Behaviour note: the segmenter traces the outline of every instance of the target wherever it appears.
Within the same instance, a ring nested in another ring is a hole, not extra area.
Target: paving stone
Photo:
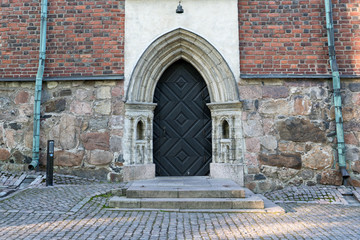
[[[360,233],[360,207],[346,206],[340,200],[341,196],[339,188],[335,186],[289,187],[284,189],[265,194],[269,197],[285,200],[280,205],[288,211],[284,214],[244,213],[205,213],[193,212],[189,213],[177,212],[149,211],[110,211],[103,207],[109,199],[107,195],[100,195],[112,189],[120,188],[122,184],[102,184],[68,176],[57,176],[57,180],[65,182],[67,179],[84,184],[72,185],[60,185],[53,187],[44,187],[43,183],[19,192],[10,198],[0,201],[0,239],[12,240],[27,239],[123,239],[359,239]],[[339,204],[318,204],[317,197],[324,201],[328,196],[333,196]],[[290,203],[286,201],[301,199],[299,198],[315,199],[317,203]],[[359,192],[359,188],[346,187],[354,191]],[[76,207],[77,211],[70,211]]]

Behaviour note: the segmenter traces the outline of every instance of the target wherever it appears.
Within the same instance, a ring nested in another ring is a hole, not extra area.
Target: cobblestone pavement
[[[43,172],[8,172],[0,171],[0,200],[3,198],[15,193],[16,192],[23,189],[37,187],[46,186],[46,174]],[[101,183],[101,181],[94,179],[83,178],[75,176],[63,175],[54,173],[53,177],[53,181],[54,185],[84,185],[97,183]]]
[[[186,213],[151,211],[114,211],[104,207],[109,197],[105,193],[111,189],[122,186],[118,184],[89,184],[87,185],[66,185],[62,186],[30,188],[18,192],[14,195],[0,201],[0,239],[85,239],[89,240],[94,239],[360,239],[360,207],[336,204],[317,204],[281,203],[280,205],[286,209],[288,213],[278,215],[272,214],[248,213]]]
[[[348,203],[344,195],[354,195],[354,198],[358,196],[360,192],[360,188],[340,186],[329,186],[320,185],[316,186],[310,186],[288,187],[284,188],[284,189],[263,194],[268,198],[276,203],[296,202],[297,203],[309,203],[332,204],[343,204],[347,205]]]
[[[32,178],[33,181],[37,178],[41,178],[42,181],[39,181],[38,184],[45,186],[45,182],[46,174],[45,172],[12,172],[0,171],[0,186],[13,186],[20,182],[20,183],[28,178]],[[93,183],[99,183],[102,181],[95,179],[91,179],[74,176],[60,174],[54,173],[53,178],[53,180],[54,184],[59,185],[64,185],[75,184],[77,185]]]

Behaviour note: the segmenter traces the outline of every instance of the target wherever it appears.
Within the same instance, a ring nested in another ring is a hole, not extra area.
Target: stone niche
[[[210,175],[214,178],[228,178],[233,180],[242,186],[244,185],[243,146],[243,137],[241,121],[241,111],[242,103],[238,102],[230,102],[218,104],[211,103],[207,105],[210,108],[212,117],[212,157],[213,161],[210,165]]]
[[[124,144],[124,181],[129,181],[141,179],[150,179],[155,177],[155,165],[153,162],[153,116],[154,116],[153,112],[157,104],[145,103],[127,103],[125,106],[126,113],[125,114],[125,128],[124,130],[125,136],[123,144]]]

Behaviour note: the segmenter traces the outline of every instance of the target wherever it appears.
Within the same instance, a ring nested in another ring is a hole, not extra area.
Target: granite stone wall
[[[40,162],[43,167],[46,163],[46,150],[47,140],[55,140],[55,172],[78,174],[105,179],[108,172],[119,172],[118,167],[122,165],[122,144],[124,113],[124,96],[123,81],[64,81],[60,82],[45,82],[42,93],[40,146],[41,152]],[[0,82],[0,107],[2,111],[0,115],[0,164],[2,170],[25,170],[32,157],[34,83]]]
[[[256,192],[262,192],[282,188],[289,185],[342,184],[337,162],[336,144],[332,84],[330,80],[311,80],[307,79],[293,80],[281,80],[277,79],[267,80],[256,79],[252,80],[241,80],[238,86],[242,103],[242,118],[243,136],[245,140],[245,185]],[[55,172],[72,174],[103,179],[122,180],[124,115],[124,81],[62,81],[60,82],[45,82],[42,94],[41,125],[41,166],[45,166],[46,142],[51,139],[55,141]],[[22,82],[0,82],[0,165],[1,170],[25,170],[32,157],[32,142],[34,83]],[[350,183],[355,186],[360,186],[360,80],[343,80],[342,89],[347,168],[351,176]]]
[[[247,167],[245,182],[247,187],[257,192],[267,191],[273,189],[278,189],[288,185],[297,185],[304,184],[308,185],[323,184],[342,185],[342,179],[337,162],[336,141],[332,87],[332,82],[324,80],[253,80],[251,81],[242,81],[239,87],[241,97],[244,102],[243,124],[246,149],[245,160]],[[347,166],[351,176],[350,182],[355,186],[359,186],[360,127],[359,122],[360,117],[359,97],[360,83],[349,80],[343,80],[343,110],[345,134]]]

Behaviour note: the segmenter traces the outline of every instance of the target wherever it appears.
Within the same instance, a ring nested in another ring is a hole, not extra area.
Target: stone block
[[[108,129],[108,125],[109,121],[108,117],[97,117],[95,118],[91,118],[89,121],[89,125],[88,127],[92,130],[97,130]]]
[[[109,207],[114,208],[140,208],[141,206],[141,199],[128,199],[125,197],[121,197],[115,196],[109,199]]]
[[[58,100],[46,102],[44,105],[45,109],[45,112],[56,112],[58,113],[64,111],[66,108],[66,100],[64,99],[58,99]]]
[[[15,104],[20,104],[27,103],[29,100],[29,96],[30,96],[28,92],[26,91],[21,91],[19,92],[18,92],[14,100]]]
[[[160,188],[156,189],[156,187],[153,189],[149,190],[145,188],[146,189],[141,189],[141,187],[139,188],[132,189],[134,188],[132,188],[127,190],[126,193],[127,198],[179,198],[179,192],[177,191],[172,191],[168,189],[164,189]]]
[[[294,99],[294,114],[297,115],[309,115],[311,111],[311,101],[308,99],[304,99],[304,97],[302,96],[296,96]]]
[[[260,141],[261,142],[261,146],[262,146],[268,150],[271,151],[276,149],[278,145],[276,144],[278,144],[277,140],[275,136],[268,135],[263,137],[262,137]]]
[[[56,173],[70,175],[77,176],[83,178],[93,179],[97,179],[102,181],[106,181],[107,180],[107,176],[109,172],[109,169],[107,168],[102,168],[102,167],[94,169],[95,168],[86,168],[82,167],[80,168],[57,168],[55,169]]]
[[[355,133],[345,133],[344,137],[346,145],[347,144],[354,145],[358,145],[359,143],[359,139],[353,134]]]
[[[346,160],[351,161],[359,161],[360,159],[360,149],[355,147],[353,148],[347,148],[345,154],[346,152]]]
[[[217,178],[228,179],[232,180],[241,186],[244,186],[244,166],[241,164],[237,164],[217,163],[210,163],[210,176],[213,178]]]
[[[357,114],[356,109],[355,109],[351,107],[344,107],[342,108],[343,120],[345,121],[349,121],[357,117]]]
[[[256,192],[265,192],[270,191],[276,188],[276,184],[274,182],[270,181],[259,181],[257,184],[257,188]]]
[[[360,188],[360,180],[356,179],[350,178],[350,181],[349,181],[352,186],[355,187]]]
[[[61,117],[59,125],[59,136],[56,136],[59,138],[60,146],[64,149],[72,149],[76,147],[78,143],[78,136],[80,129],[77,125],[77,120],[75,116],[69,115],[65,115]]]
[[[75,98],[82,101],[83,100],[84,100],[90,95],[88,91],[87,90],[79,89],[77,91],[76,89]]]
[[[35,88],[35,84],[32,82],[21,82],[20,84],[21,88],[22,88],[25,89],[23,88],[34,89]]]
[[[250,174],[258,174],[260,171],[259,167],[255,166],[247,166],[247,173]]]
[[[155,164],[145,164],[141,165],[129,165],[123,166],[123,178],[125,182],[136,180],[147,179],[151,179],[155,178]]]
[[[271,178],[277,178],[278,176],[277,177],[278,172],[278,168],[276,167],[268,166],[264,165],[261,167],[261,171],[266,177]]]
[[[314,146],[307,154],[303,155],[302,160],[303,167],[312,169],[316,170],[320,170],[331,167],[333,163],[333,150],[331,146]]]
[[[121,173],[117,173],[111,172],[109,174],[108,172],[107,180],[110,182],[122,182],[123,180],[123,175]]]
[[[54,166],[71,167],[76,166],[80,166],[82,162],[84,155],[84,151],[80,151],[75,153],[64,151],[56,151],[54,154]]]
[[[53,89],[57,87],[58,86],[58,82],[54,81],[49,81],[51,82],[47,82],[47,88],[49,89]]]
[[[116,85],[116,81],[108,80],[109,81],[103,80],[105,81],[95,81],[95,86],[114,86]]]
[[[122,116],[111,116],[110,120],[110,124],[108,125],[110,125],[112,129],[123,129],[124,127],[124,117]]]
[[[121,152],[122,150],[122,137],[116,136],[111,136],[110,141],[110,151],[115,152]]]
[[[286,120],[278,122],[277,126],[280,136],[281,140],[284,140],[298,142],[317,142],[322,143],[326,142],[325,131],[316,126],[308,120],[303,119],[299,118],[290,118]]]
[[[9,123],[8,126],[9,128],[15,130],[16,131],[21,129],[22,128],[21,124],[15,122],[13,123]]]
[[[4,144],[4,140],[3,136],[4,132],[3,125],[4,124],[0,123],[0,145]]]
[[[94,106],[94,111],[99,114],[105,115],[109,115],[111,112],[111,101],[107,100],[103,101],[100,101],[95,103]]]
[[[86,102],[74,101],[70,106],[70,111],[78,115],[88,115],[92,114],[92,108],[90,103]]]
[[[246,100],[253,99],[261,99],[262,97],[262,90],[260,86],[252,85],[254,86],[239,86],[239,92],[241,99],[248,99]]]
[[[360,83],[350,83],[349,86],[349,90],[353,92],[360,92]]]
[[[301,154],[289,154],[283,153],[281,154],[274,154],[270,155],[262,154],[259,155],[258,160],[260,165],[264,165],[289,168],[297,169],[301,169],[302,164],[301,159]]]
[[[360,161],[356,161],[352,163],[352,167],[351,167],[354,172],[359,174],[360,172]]]
[[[14,163],[19,164],[23,164],[25,159],[25,157],[20,151],[16,150],[10,155],[12,155],[11,158],[14,162]]]
[[[52,95],[48,90],[44,89],[41,91],[41,102],[42,104],[48,101],[52,98]]]
[[[274,115],[278,116],[279,115],[289,115],[291,111],[289,110],[291,109],[290,104],[287,100],[283,100],[282,99],[278,100],[264,101],[260,104],[260,107],[259,112],[265,114]]]
[[[81,139],[86,150],[93,150],[97,149],[104,150],[109,150],[110,148],[110,137],[109,132],[96,132],[92,133],[86,133],[81,135]]]
[[[10,149],[15,147],[17,143],[15,142],[17,142],[15,136],[16,138],[15,134],[16,132],[14,130],[10,129],[6,130],[5,129],[6,144],[9,149],[10,147]]]
[[[279,179],[284,182],[294,177],[298,174],[299,170],[290,168],[279,168],[277,174]]]
[[[354,100],[352,100],[354,104],[358,106],[359,104],[360,106],[360,93],[356,93],[358,94],[353,94],[353,98],[352,99]]]
[[[356,120],[353,119],[353,120],[345,122],[344,123],[344,130],[347,131],[351,131],[360,132],[360,122]]]
[[[256,196],[254,196],[244,199],[238,199],[234,201],[233,200],[232,207],[234,209],[264,209],[264,202],[261,198]]]
[[[69,96],[73,95],[72,94],[72,93],[71,89],[64,89],[60,91],[59,94],[60,97]]]
[[[120,101],[115,101],[113,104],[113,114],[116,115],[123,115],[124,113],[124,102]]]
[[[275,129],[274,127],[275,123],[273,119],[269,118],[266,118],[262,120],[263,124],[263,128],[265,136],[266,135],[271,135],[271,133],[273,133]]]
[[[309,180],[314,178],[315,174],[314,175],[314,171],[310,170],[306,170],[306,169],[302,171],[300,175],[301,178],[305,180]]]
[[[119,97],[124,95],[124,89],[119,87],[114,87],[111,91],[111,95],[114,97]]]
[[[263,129],[260,120],[249,120],[244,122],[244,132],[245,136],[250,137],[254,137],[263,136]]]
[[[8,159],[11,155],[9,151],[5,149],[0,149],[0,160],[3,161]]]
[[[284,86],[265,86],[262,88],[263,94],[263,98],[270,98],[274,99],[283,98],[287,98],[289,95],[289,88]]]
[[[246,147],[246,151],[251,152],[252,152],[256,153],[260,151],[260,143],[259,138],[247,138],[245,139]]]
[[[254,176],[254,180],[257,181],[262,180],[266,180],[266,177],[262,174],[257,174]]]
[[[107,151],[99,150],[92,150],[90,153],[90,155],[88,161],[89,164],[99,166],[103,165],[107,165],[112,162],[113,158],[113,153]]]
[[[100,87],[97,89],[96,90],[96,98],[99,99],[110,99],[111,97],[111,88],[107,86],[108,87]]]
[[[252,191],[254,191],[255,190],[257,185],[256,184],[255,182],[248,182],[250,183],[246,183],[245,186],[247,188],[251,190]]]
[[[320,183],[326,185],[335,185],[339,186],[341,185],[343,180],[342,177],[342,176],[339,170],[326,170],[321,173],[321,176]]]

